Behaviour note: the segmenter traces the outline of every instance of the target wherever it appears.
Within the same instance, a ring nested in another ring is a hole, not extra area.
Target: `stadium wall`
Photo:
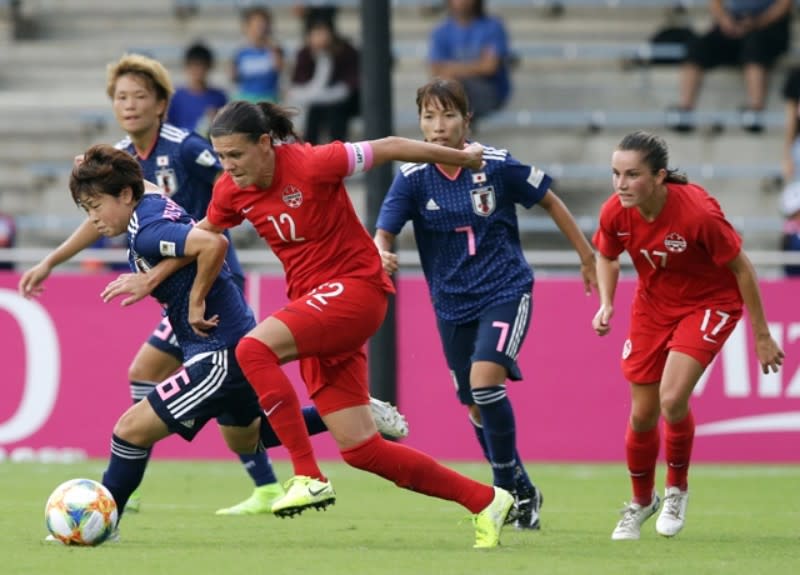
[[[113,275],[64,274],[50,277],[45,294],[37,301],[24,300],[16,293],[17,273],[0,274],[0,346],[4,376],[0,389],[0,460],[58,460],[107,456],[111,430],[117,418],[130,404],[126,371],[132,356],[158,322],[160,309],[150,300],[125,309],[115,303],[103,304],[98,295]],[[629,407],[628,389],[620,374],[619,359],[628,324],[628,305],[635,285],[631,279],[621,281],[611,335],[602,339],[595,336],[589,324],[597,306],[597,296],[585,297],[579,280],[542,278],[536,285],[532,326],[519,357],[525,381],[508,384],[516,412],[520,451],[524,459],[546,461],[622,461],[624,456],[622,440]],[[800,343],[800,308],[796,305],[797,281],[773,280],[761,284],[772,331],[788,355],[781,374],[761,374],[755,357],[748,321],[744,318],[694,393],[693,406],[698,427],[693,461],[724,462],[800,462]],[[451,378],[443,359],[427,291],[422,277],[407,274],[398,282],[398,401],[412,428],[407,443],[444,460],[477,460],[481,457],[464,411],[455,398]],[[212,423],[190,445],[175,437],[162,442],[155,451],[155,458],[230,458]],[[283,279],[253,274],[248,281],[248,297],[259,318],[285,303]],[[313,441],[320,458],[339,458],[331,438],[319,435]],[[294,365],[286,368],[304,404],[308,399]],[[278,459],[287,457],[281,448],[270,451]]]

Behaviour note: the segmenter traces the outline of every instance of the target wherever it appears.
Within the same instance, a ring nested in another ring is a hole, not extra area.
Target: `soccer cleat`
[[[651,501],[646,507],[635,503],[630,503],[621,511],[622,517],[613,532],[611,538],[613,540],[636,540],[640,539],[640,533],[641,525],[658,510],[660,502],[660,497],[654,492]]]
[[[531,486],[532,489],[518,489],[516,495],[516,505],[517,517],[514,523],[516,528],[522,530],[537,530],[541,529],[539,512],[543,504],[543,496],[540,490],[534,486]]]
[[[474,548],[479,549],[494,548],[500,544],[500,535],[502,528],[513,509],[515,500],[513,495],[502,488],[494,487],[494,497],[490,504],[472,518],[475,529],[475,541]]]
[[[141,493],[138,488],[130,495],[125,507],[125,512],[139,513],[141,506]]]
[[[686,512],[688,501],[688,491],[682,491],[677,487],[667,487],[665,491],[664,503],[660,514],[656,522],[656,530],[661,536],[670,537],[677,535],[684,526]]]
[[[286,493],[272,504],[272,513],[279,517],[292,517],[303,512],[304,510],[312,507],[319,510],[335,503],[336,496],[331,483],[327,481],[323,481],[306,476],[294,476],[287,481],[284,486]]]
[[[370,406],[373,418],[380,433],[393,438],[402,438],[408,436],[409,428],[405,417],[393,406],[389,403],[370,397]]]
[[[231,507],[218,509],[215,514],[218,515],[251,515],[272,513],[272,504],[285,494],[283,487],[278,483],[273,483],[266,485],[256,487],[249,498]]]

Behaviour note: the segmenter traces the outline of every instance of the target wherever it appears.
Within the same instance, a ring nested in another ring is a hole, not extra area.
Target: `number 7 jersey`
[[[383,270],[377,247],[358,218],[343,183],[343,178],[366,168],[363,150],[358,144],[335,142],[327,145],[283,144],[274,147],[275,169],[271,185],[267,189],[254,186],[239,189],[228,173],[223,174],[215,184],[206,218],[214,225],[228,228],[239,224],[247,218],[282,263],[285,270],[289,298],[293,300],[324,283],[337,278],[361,278],[375,283],[389,293],[394,292],[393,285]]]
[[[734,274],[725,266],[741,252],[742,240],[725,217],[717,201],[698,185],[667,183],[667,201],[653,222],[647,222],[637,208],[623,208],[615,194],[601,206],[598,228],[592,241],[602,255],[615,260],[623,250],[629,253],[638,275],[636,298],[639,304],[645,304],[661,316],[667,318],[677,318],[701,307],[741,307],[742,301]]]

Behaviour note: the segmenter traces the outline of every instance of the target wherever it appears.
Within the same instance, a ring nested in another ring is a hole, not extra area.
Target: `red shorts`
[[[742,308],[726,309],[698,309],[672,321],[656,317],[647,309],[634,304],[629,335],[623,347],[621,364],[624,377],[630,382],[640,384],[660,382],[669,351],[677,351],[693,357],[705,367],[712,361],[732,332],[742,315]]]
[[[348,278],[326,282],[308,294],[293,301],[273,315],[287,326],[294,336],[300,362],[300,371],[309,393],[320,414],[324,415],[344,408],[369,404],[369,395],[366,360],[364,344],[378,330],[384,319],[388,303],[387,293],[383,287],[364,280]]]

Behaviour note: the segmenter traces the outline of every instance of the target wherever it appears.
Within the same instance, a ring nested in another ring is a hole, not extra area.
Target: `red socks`
[[[665,422],[665,451],[667,466],[666,487],[677,487],[684,491],[688,489],[688,472],[695,430],[695,424],[692,413],[690,410],[687,415],[682,421],[673,423]]]
[[[658,425],[648,432],[635,432],[628,423],[625,437],[626,457],[633,490],[633,502],[642,505],[646,505],[651,501],[655,482],[655,471],[659,448],[659,436]]]
[[[236,347],[236,357],[241,368],[247,379],[257,394],[260,406],[264,409],[270,424],[281,443],[289,452],[293,465],[295,475],[304,475],[323,480],[326,479],[317,465],[297,396],[289,380],[280,368],[279,359],[269,347],[256,338],[244,337]]]
[[[490,504],[494,497],[493,488],[466,477],[440,464],[428,455],[406,446],[387,441],[377,434],[361,444],[341,452],[343,458],[349,465],[375,474],[392,481],[400,487],[442,499],[458,502],[472,513],[478,513]]]

